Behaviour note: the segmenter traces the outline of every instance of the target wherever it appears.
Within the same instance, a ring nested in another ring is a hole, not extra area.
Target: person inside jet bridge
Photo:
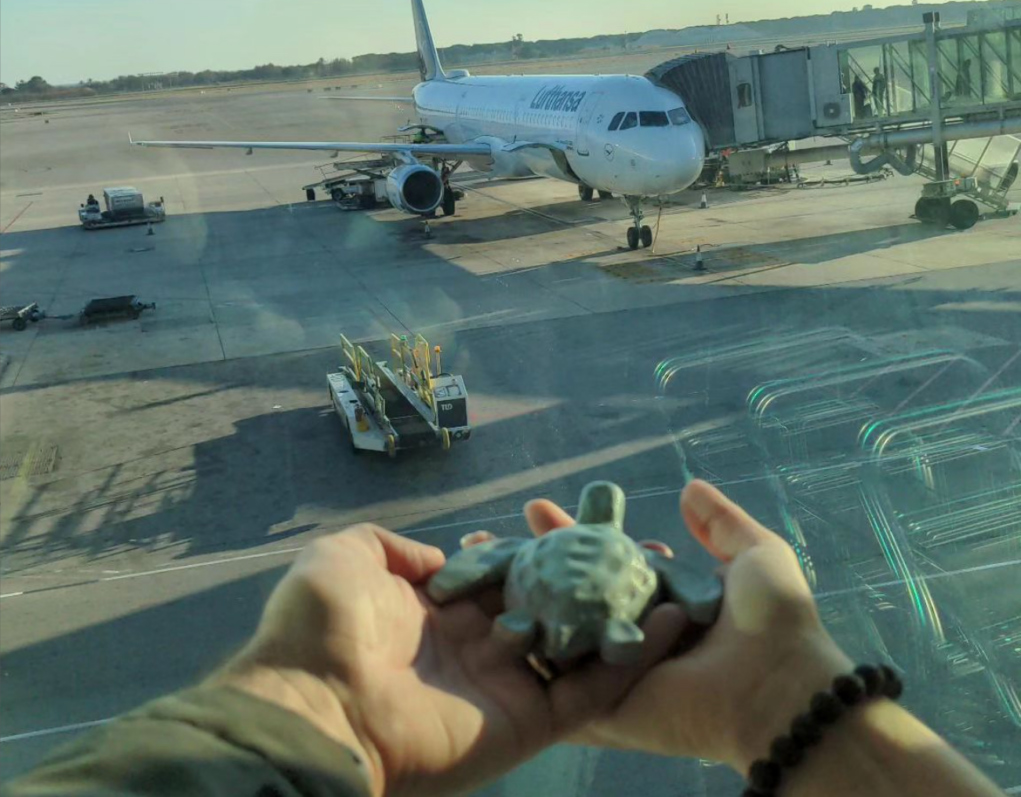
[[[498,593],[440,608],[430,603],[421,587],[445,562],[442,551],[368,524],[316,540],[303,551],[270,598],[254,636],[242,651],[197,687],[153,702],[82,737],[9,786],[9,797],[143,795],[342,795],[453,795],[483,785],[555,743],[564,741],[724,762],[750,779],[745,795],[909,796],[999,795],[997,788],[926,726],[897,704],[901,680],[889,666],[854,666],[822,626],[813,597],[792,548],[708,484],[694,480],[682,493],[681,512],[693,537],[724,564],[725,598],[719,619],[704,638],[678,652],[686,621],[676,604],[662,604],[647,618],[644,658],[633,667],[590,663],[548,682],[490,632],[503,600]],[[540,499],[524,508],[531,531],[542,536],[574,522],[560,507]]]

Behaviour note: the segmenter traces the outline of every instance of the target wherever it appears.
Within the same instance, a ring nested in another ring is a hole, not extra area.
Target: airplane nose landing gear
[[[642,207],[642,197],[628,196],[625,199],[633,219],[633,226],[627,230],[627,242],[630,249],[636,250],[640,244],[644,248],[651,247],[653,240],[653,234],[650,227],[643,224],[644,218]]]

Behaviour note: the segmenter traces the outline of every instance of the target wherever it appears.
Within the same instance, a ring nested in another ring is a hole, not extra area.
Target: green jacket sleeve
[[[333,741],[301,717],[282,708],[231,688],[200,687],[154,701],[96,730],[61,749],[34,770],[9,783],[4,792],[5,797],[135,797],[211,797],[243,795],[267,797],[371,797],[368,770],[353,752]]]

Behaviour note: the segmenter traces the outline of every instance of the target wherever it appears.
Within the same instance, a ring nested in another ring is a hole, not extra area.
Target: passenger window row
[[[609,126],[609,131],[627,130],[638,126],[647,127],[666,127],[672,124],[678,126],[689,123],[692,119],[684,108],[678,108],[667,112],[658,111],[630,112],[619,112],[612,119]]]

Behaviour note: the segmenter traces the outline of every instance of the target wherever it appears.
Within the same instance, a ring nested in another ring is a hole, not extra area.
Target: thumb
[[[719,560],[727,562],[753,547],[773,539],[775,535],[760,524],[713,486],[701,480],[695,480],[687,485],[681,494],[681,513],[690,532],[706,550]]]

